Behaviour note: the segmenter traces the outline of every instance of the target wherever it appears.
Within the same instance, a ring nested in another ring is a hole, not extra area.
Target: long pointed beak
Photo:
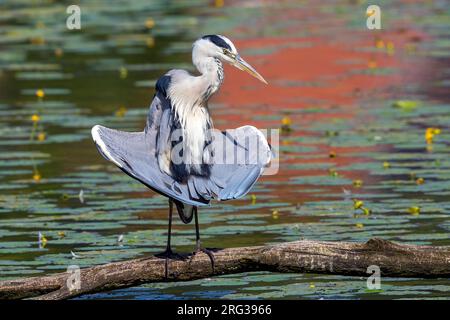
[[[247,72],[264,83],[267,84],[268,84],[266,80],[249,64],[243,59],[238,55],[237,55],[234,60],[234,66],[242,70]]]

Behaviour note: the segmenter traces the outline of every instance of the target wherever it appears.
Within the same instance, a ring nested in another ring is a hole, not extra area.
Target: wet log
[[[374,265],[380,268],[381,276],[433,278],[448,278],[450,274],[450,246],[426,246],[406,245],[375,238],[365,243],[312,241],[304,240],[273,245],[220,249],[214,250],[215,266],[213,273],[210,258],[202,251],[194,255],[180,255],[169,260],[167,278],[165,272],[165,259],[155,256],[105,264],[82,269],[78,273],[78,278],[74,277],[75,273],[64,272],[46,276],[0,281],[0,299],[36,299],[43,300],[66,299],[86,294],[140,285],[144,283],[170,281],[184,281],[205,278],[220,275],[256,271],[288,272],[297,273],[317,273],[368,277],[368,267]]]

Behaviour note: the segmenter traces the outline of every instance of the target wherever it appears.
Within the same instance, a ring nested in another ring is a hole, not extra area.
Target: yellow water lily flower
[[[416,178],[416,183],[417,185],[421,185],[426,181],[422,178],[419,178],[417,180]]]
[[[44,98],[45,94],[44,90],[42,89],[37,89],[35,93],[37,97],[41,99]]]
[[[149,18],[145,21],[145,25],[147,29],[150,29],[154,27],[155,26],[155,22],[154,19],[150,18]]]
[[[40,132],[42,133],[39,133],[37,137],[38,141],[41,141],[39,142],[45,141],[46,137],[46,134],[44,132]]]
[[[383,163],[383,168],[388,169],[386,168],[390,168],[390,163],[386,161],[384,162]]]
[[[63,49],[61,48],[56,48],[54,51],[55,56],[58,57],[62,57],[63,55]]]
[[[33,175],[33,177],[32,177],[35,182],[39,182],[41,180],[41,176],[39,172],[37,171],[35,171]]]
[[[354,225],[358,228],[362,228],[365,226],[361,223],[357,223]]]
[[[124,117],[127,111],[127,109],[123,106],[121,106],[115,113],[116,117]]]
[[[290,118],[287,116],[286,116],[281,119],[281,132],[284,133],[288,133],[292,130],[291,127],[292,122]]]
[[[278,210],[273,210],[272,213],[272,218],[274,219],[278,219],[279,218],[279,214]]]
[[[425,139],[427,144],[431,144],[433,140],[434,135],[428,128],[425,133]]]
[[[363,207],[364,203],[363,201],[356,199],[352,200],[354,201],[354,209],[358,209],[362,207]]]
[[[251,203],[252,205],[256,204],[256,195],[255,194],[251,194]]]
[[[413,206],[409,208],[408,211],[410,214],[415,215],[419,215],[420,213],[420,207],[416,206]]]
[[[437,128],[427,128],[425,132],[425,139],[427,144],[431,144],[433,141],[434,136],[439,134],[441,133],[441,129]]]
[[[292,122],[291,120],[288,116],[284,116],[286,117],[283,117],[281,121],[282,123],[282,125],[289,126],[293,123]]]
[[[362,186],[363,185],[363,181],[359,179],[357,179],[353,181],[353,185],[358,188]]]
[[[376,48],[381,49],[385,47],[384,41],[380,39],[377,39],[375,43]]]
[[[41,119],[39,115],[35,114],[34,113],[31,117],[31,121],[35,123],[39,121],[41,120],[39,119]]]

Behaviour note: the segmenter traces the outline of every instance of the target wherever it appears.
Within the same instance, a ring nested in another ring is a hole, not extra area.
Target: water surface
[[[410,244],[449,245],[450,180],[449,25],[449,10],[438,1],[421,4],[404,1],[381,1],[384,29],[372,32],[365,27],[365,2],[337,1],[326,4],[304,1],[263,2],[193,1],[174,2],[158,1],[81,1],[82,27],[81,31],[70,31],[65,28],[66,8],[62,4],[44,1],[4,1],[0,6],[0,279],[7,279],[63,271],[72,263],[83,267],[153,254],[163,250],[166,240],[167,200],[127,176],[99,155],[90,137],[90,129],[95,123],[122,130],[138,131],[143,128],[156,79],[172,67],[193,70],[190,55],[192,41],[204,34],[225,34],[234,41],[239,51],[270,82],[267,86],[229,66],[225,66],[226,80],[221,90],[209,103],[215,126],[224,129],[250,124],[262,128],[284,128],[280,140],[280,169],[277,175],[263,177],[247,196],[237,201],[218,203],[200,210],[201,233],[204,244],[209,247],[231,247],[269,244],[302,239],[340,241],[366,241],[374,236]],[[189,282],[149,284],[80,298],[142,299],[239,298],[340,299],[399,299],[450,298],[448,280],[382,278],[382,291],[367,291],[366,278],[308,274],[251,273],[223,276]],[[195,238],[194,226],[177,222],[172,233],[175,250],[186,252],[193,250]],[[365,210],[354,208],[354,199],[363,201]],[[38,244],[39,231],[48,241]]]

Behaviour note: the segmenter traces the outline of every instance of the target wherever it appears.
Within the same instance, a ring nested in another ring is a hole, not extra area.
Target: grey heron
[[[169,213],[168,234],[166,250],[159,256],[166,257],[166,277],[169,258],[173,256],[171,245],[172,211],[175,205],[180,218],[184,224],[190,223],[195,217],[196,239],[196,249],[194,254],[202,251],[210,257],[214,273],[214,258],[211,251],[201,246],[200,239],[197,207],[208,205],[211,199],[224,200],[237,199],[247,194],[272,158],[271,148],[262,132],[253,126],[246,126],[212,135],[213,124],[208,109],[208,100],[218,90],[224,79],[224,74],[222,62],[226,62],[252,75],[267,84],[263,77],[239,55],[233,43],[223,35],[205,35],[194,42],[192,52],[192,60],[199,74],[194,76],[184,70],[171,70],[158,79],[144,130],[140,132],[124,132],[97,125],[92,128],[92,137],[100,153],[132,178],[136,179],[154,191],[169,198]],[[224,161],[223,154],[233,153],[232,161]],[[249,141],[256,142],[251,147]]]

